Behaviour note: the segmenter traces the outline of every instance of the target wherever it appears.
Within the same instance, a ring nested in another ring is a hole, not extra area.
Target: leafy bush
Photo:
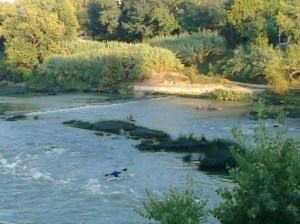
[[[235,129],[234,134],[235,138],[243,145],[246,150],[244,154],[237,156],[238,168],[230,170],[230,176],[235,186],[231,188],[220,192],[225,201],[214,211],[222,224],[242,223],[245,224],[263,224],[282,223],[289,224],[300,223],[300,193],[299,189],[300,183],[300,146],[292,139],[286,139],[282,130],[278,131],[276,135],[268,132],[265,124],[261,121],[260,129],[255,132],[252,138],[248,138],[240,129]]]
[[[289,83],[286,68],[281,53],[275,50],[271,47],[264,47],[253,45],[246,45],[244,46],[239,46],[234,52],[233,56],[227,63],[223,68],[226,77],[234,80],[246,82],[263,83],[270,83],[272,86],[274,91],[281,93],[288,91]]]
[[[23,77],[19,74],[13,71],[8,69],[8,67],[5,62],[5,60],[4,53],[3,55],[0,51],[0,81],[4,80],[7,81],[19,82],[23,80]]]
[[[146,218],[151,221],[162,224],[197,224],[206,223],[206,213],[205,208],[206,204],[206,200],[201,199],[196,193],[190,190],[180,191],[175,189],[171,189],[168,193],[166,193],[161,197],[157,197],[152,194],[148,193],[148,201],[143,203],[143,208],[138,210],[138,212],[142,217]]]
[[[300,80],[300,44],[296,44],[298,45],[290,45],[285,58],[286,65],[287,63],[289,73],[289,77],[292,79],[296,79]]]
[[[253,94],[245,92],[246,93],[240,92],[225,90],[217,89],[219,90],[217,90],[213,92],[209,95],[210,98],[215,100],[232,101],[236,101],[251,102],[254,98]]]
[[[192,34],[181,34],[177,36],[158,37],[152,39],[148,42],[153,46],[157,46],[169,49],[177,54],[178,58],[180,58],[183,64],[187,65],[185,66],[197,65],[203,61],[205,57],[212,55],[216,55],[221,54],[226,50],[226,40],[216,32],[203,31],[198,33]]]
[[[128,44],[116,42],[94,43],[96,42],[73,42],[69,43],[63,43],[59,55],[48,57],[39,69],[39,74],[36,78],[46,84],[48,88],[57,88],[67,90],[89,90],[91,89],[105,91],[129,90],[134,81],[139,81],[150,78],[156,79],[162,77],[164,72],[175,71],[180,70],[182,66],[180,62],[172,52],[168,50],[160,48],[155,48],[145,44]]]

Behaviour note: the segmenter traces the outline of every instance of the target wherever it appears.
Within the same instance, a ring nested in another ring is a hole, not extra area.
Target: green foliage
[[[250,102],[254,100],[254,98],[253,94],[245,92],[246,93],[233,91],[227,90],[222,90],[220,89],[213,92],[209,95],[210,98],[215,100],[230,101],[235,101]]]
[[[185,0],[187,1],[178,1],[172,5],[173,12],[179,24],[180,32],[196,32],[200,30],[206,29],[215,30],[219,28],[226,18],[226,13],[222,6],[221,1]]]
[[[119,26],[119,18],[121,14],[121,10],[119,6],[116,1],[104,0],[94,0],[89,2],[86,8],[88,17],[87,26],[88,33],[96,39],[117,39],[117,34]]]
[[[234,0],[231,7],[228,17],[229,22],[239,31],[242,36],[253,42],[261,42],[262,40],[265,42],[276,40],[277,34],[277,27],[276,16],[278,12],[279,8],[279,0],[254,0],[250,1],[246,0]]]
[[[168,35],[175,31],[177,27],[177,23],[173,14],[171,14],[169,9],[165,5],[159,1],[154,0],[144,1],[139,1],[131,0],[129,1],[125,1],[122,7],[122,15],[120,19],[121,23],[121,30],[120,32],[125,40],[143,40],[146,38],[150,38],[155,36]]]
[[[254,0],[250,1],[246,0],[234,0],[231,7],[228,17],[229,22],[240,32],[242,36],[253,42],[261,42],[262,40],[267,43],[270,42],[277,45],[279,42],[286,41],[290,43],[298,42],[300,39],[300,28],[299,23],[300,13],[299,0]],[[279,35],[281,40],[277,39]]]
[[[9,17],[5,22],[3,26],[5,39],[7,44],[6,46],[7,64],[24,74],[30,73],[32,69],[37,67],[43,60],[44,57],[50,54],[55,46],[55,42],[62,39],[64,35],[64,26],[59,20],[57,15],[53,13],[50,13],[46,16],[34,6],[28,7],[25,5],[20,5],[17,11],[17,16]]]
[[[139,209],[138,212],[141,216],[151,221],[155,221],[155,223],[166,224],[199,224],[206,223],[206,213],[205,208],[207,201],[200,198],[194,191],[188,190],[180,191],[172,188],[169,192],[165,193],[162,197],[158,197],[152,194],[148,193],[148,201],[143,203],[143,208]]]
[[[180,70],[182,66],[177,58],[171,51],[164,49],[151,47],[145,44],[128,44],[117,42],[113,42],[99,43],[91,41],[79,42],[75,42],[62,43],[62,47],[60,55],[48,57],[39,70],[39,74],[35,78],[46,83],[48,88],[54,88],[72,90],[89,90],[114,91],[119,92],[125,90],[130,90],[134,81],[148,79],[148,78],[155,79],[162,77],[165,72]]]
[[[158,35],[168,35],[174,31],[178,27],[174,16],[166,5],[161,2],[156,0],[140,1],[133,0],[123,1],[120,5],[118,1],[102,0],[92,0],[87,5],[85,9],[89,20],[86,21],[88,33],[94,38],[100,40],[115,40],[138,41]]]
[[[193,84],[221,84],[224,86],[228,86],[232,85],[231,81],[228,80],[218,76],[209,76],[201,74],[200,75],[198,69],[194,66],[193,66],[189,68],[185,68],[184,73],[189,79]]]
[[[152,46],[157,46],[169,49],[177,54],[177,55],[186,66],[197,65],[205,60],[204,58],[209,56],[222,54],[226,49],[226,40],[215,32],[204,31],[199,33],[191,34],[182,34],[178,36],[159,37],[151,39],[149,42]]]
[[[286,54],[284,59],[286,64],[287,64],[288,68],[289,77],[292,79],[296,79],[300,80],[300,44],[296,44],[298,45],[294,45],[290,46]]]
[[[299,1],[297,0],[281,0],[280,3],[280,9],[277,16],[277,20],[280,32],[284,33],[289,36],[288,37],[288,42],[295,42],[299,43],[300,39],[300,8]]]
[[[299,210],[300,200],[300,193],[299,189],[300,183],[300,150],[299,145],[293,139],[285,138],[284,133],[281,129],[276,134],[272,134],[268,131],[265,124],[261,122],[260,128],[255,131],[254,135],[251,139],[239,129],[234,129],[234,135],[236,140],[245,147],[246,151],[244,155],[237,155],[238,168],[230,170],[230,177],[235,185],[232,189],[228,189],[220,192],[225,201],[214,211],[222,224],[242,223],[245,224],[274,224],[281,223],[292,224],[300,222],[300,214]]]
[[[77,31],[79,27],[79,24],[75,14],[75,9],[69,0],[60,0],[56,7],[58,8],[54,11],[57,11],[59,19],[59,20],[63,22],[65,29],[65,38],[68,39],[72,39],[76,38],[77,34]]]
[[[246,82],[262,83],[266,82],[270,83],[274,91],[281,93],[283,93],[287,91],[289,87],[289,83],[287,75],[286,67],[283,60],[281,53],[271,47],[265,47],[253,45],[243,45],[245,46],[240,46],[234,51],[234,55],[227,63],[224,67],[224,72],[225,76],[231,79]]]
[[[0,37],[3,36],[3,32],[2,27],[3,24],[6,19],[7,18],[12,15],[15,7],[14,6],[14,5],[4,2],[0,2]]]
[[[5,81],[19,82],[23,81],[21,76],[16,73],[15,72],[10,70],[7,66],[5,62],[5,58],[3,54],[0,50],[0,81],[6,80]]]
[[[47,57],[55,55],[83,54],[87,51],[95,53],[99,46],[95,43],[78,44],[70,41],[78,37],[85,39],[112,40],[132,42],[143,41],[153,46],[166,48],[174,52],[184,65],[189,68],[183,70],[194,80],[204,80],[198,74],[213,76],[224,74],[228,78],[240,81],[271,84],[274,90],[279,93],[285,93],[289,87],[289,77],[293,80],[300,78],[298,47],[300,29],[298,0],[215,0],[211,1],[203,0],[124,0],[120,1],[104,0],[16,0],[13,4],[0,2],[0,52],[5,51],[2,67],[20,74],[34,74]],[[148,51],[150,59],[145,60],[136,67],[142,67],[143,75],[165,72],[166,63],[178,64],[178,60],[160,59],[162,53],[151,55],[157,51]],[[114,43],[102,43],[102,46],[120,47],[123,51],[138,52],[135,49],[131,50],[123,45]],[[280,43],[281,48],[285,42],[289,42],[285,46],[286,52],[280,52],[269,45],[275,46]],[[119,73],[110,62],[108,67],[114,70],[113,74]],[[251,42],[246,46],[232,47]],[[65,42],[70,40],[69,48],[62,45],[69,45]],[[147,64],[151,65],[151,69],[147,69]],[[76,86],[77,80],[71,85]],[[115,56],[119,58],[119,51]],[[122,56],[121,61],[126,60]]]
[[[12,68],[22,74],[29,74],[41,64],[46,56],[50,55],[55,51],[57,42],[66,39],[74,38],[76,34],[77,22],[73,14],[74,13],[72,6],[68,0],[61,1],[51,0],[46,1],[36,0],[19,0],[15,2],[16,9],[13,14],[7,17],[3,23],[2,29],[6,44],[6,63]]]

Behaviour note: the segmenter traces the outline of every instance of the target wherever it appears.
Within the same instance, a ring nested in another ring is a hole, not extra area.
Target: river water
[[[170,97],[124,101],[120,100],[112,101],[103,96],[88,94],[67,94],[54,96],[0,97],[0,111],[4,116],[11,113],[26,113],[28,119],[11,122],[0,119],[0,219],[8,223],[25,224],[139,224],[148,223],[138,216],[135,211],[145,198],[145,189],[159,195],[166,191],[172,186],[179,188],[191,187],[201,191],[204,196],[208,198],[208,206],[212,207],[220,202],[216,189],[230,185],[229,181],[220,176],[212,175],[197,171],[197,164],[182,163],[182,155],[161,152],[157,153],[139,152],[134,146],[137,142],[118,136],[97,136],[93,132],[69,127],[61,123],[65,121],[75,119],[89,121],[96,121],[102,119],[124,119],[131,113],[137,121],[137,125],[163,130],[175,137],[192,133],[197,136],[204,135],[209,138],[230,138],[230,129],[237,124],[250,134],[257,125],[256,121],[249,119],[245,114],[251,106],[238,103],[212,103],[224,110],[213,112],[199,112],[194,109],[198,105],[206,105],[211,102],[205,100]],[[300,120],[287,120],[288,134],[297,138],[300,132]],[[105,173],[128,168],[128,172],[123,174],[121,178],[115,179],[104,177]],[[210,218],[208,223],[218,223],[214,219]],[[274,121],[269,121],[269,126],[272,127]],[[36,115],[40,118],[35,120]]]

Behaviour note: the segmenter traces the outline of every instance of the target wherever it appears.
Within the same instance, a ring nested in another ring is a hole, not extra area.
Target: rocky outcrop
[[[233,148],[237,149],[241,148],[233,142],[219,139],[210,141],[204,138],[196,138],[192,136],[179,138],[174,140],[166,133],[162,131],[139,126],[131,122],[119,120],[112,120],[100,121],[93,123],[75,120],[69,121],[63,123],[72,127],[73,127],[95,131],[98,136],[103,136],[103,133],[110,134],[123,135],[135,140],[140,140],[140,143],[136,145],[136,148],[142,151],[150,151],[154,152],[163,151],[181,153],[185,154],[185,162],[189,160],[186,154],[197,153],[198,155],[199,169],[207,171],[226,171],[227,167],[232,167],[236,165],[236,161],[232,152]]]

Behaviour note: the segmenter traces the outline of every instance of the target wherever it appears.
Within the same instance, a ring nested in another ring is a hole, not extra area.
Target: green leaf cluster
[[[2,35],[5,40],[5,44],[6,64],[11,68],[22,74],[29,74],[41,64],[46,56],[51,55],[56,49],[57,42],[66,39],[73,39],[76,35],[78,24],[72,6],[68,0],[59,1],[57,0],[17,0],[11,8],[12,8],[10,12],[6,17],[2,24],[1,31]]]
[[[142,208],[138,209],[138,213],[143,217],[151,221],[155,221],[155,223],[166,224],[202,224],[206,223],[207,219],[206,207],[207,201],[201,198],[193,191],[189,190],[185,190],[181,191],[176,189],[171,189],[160,197],[154,195],[148,192],[148,201],[144,202]]]
[[[221,191],[224,202],[214,211],[222,224],[242,223],[247,224],[275,224],[279,223],[292,224],[300,222],[300,192],[299,188],[300,184],[300,150],[299,145],[293,139],[285,138],[283,129],[281,129],[275,134],[270,133],[264,122],[261,122],[260,127],[251,138],[240,129],[235,129],[233,133],[236,139],[246,150],[245,154],[241,155],[237,154],[238,168],[230,170],[230,176],[234,184],[234,188]],[[282,119],[280,118],[278,123],[282,124]]]
[[[242,45],[234,50],[234,54],[232,58],[223,66],[224,74],[226,77],[234,80],[246,82],[263,83],[269,83],[272,87],[275,92],[281,93],[285,93],[289,88],[289,82],[287,68],[285,61],[281,52],[269,46],[246,45]]]

